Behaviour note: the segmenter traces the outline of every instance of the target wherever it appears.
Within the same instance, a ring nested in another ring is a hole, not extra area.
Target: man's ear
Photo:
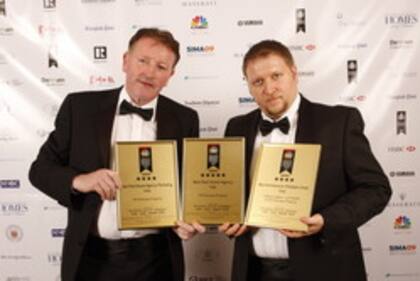
[[[123,72],[126,72],[128,61],[128,51],[126,51],[123,55],[122,68]]]
[[[298,77],[298,74],[297,67],[294,65],[290,68],[292,73],[293,79],[297,81]]]

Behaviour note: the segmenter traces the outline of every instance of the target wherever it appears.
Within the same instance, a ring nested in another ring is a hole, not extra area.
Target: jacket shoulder
[[[250,122],[255,119],[258,115],[260,111],[259,109],[256,109],[252,111],[245,114],[235,116],[229,119],[228,123],[228,127],[230,125],[234,125],[246,123]]]
[[[246,134],[250,130],[252,131],[257,124],[257,122],[259,119],[260,113],[260,109],[256,109],[246,114],[235,116],[230,119],[229,120],[226,126],[224,135],[227,136],[242,136]]]
[[[330,119],[332,122],[331,118],[341,118],[339,117],[345,118],[350,115],[357,115],[361,116],[360,111],[355,107],[348,106],[344,105],[329,105],[321,103],[315,102],[311,102],[305,99],[302,103],[302,109],[305,108],[305,112],[308,111],[312,112],[312,116],[320,117],[320,118],[324,117]]]
[[[101,90],[91,91],[85,91],[73,92],[69,93],[66,97],[66,99],[77,100],[96,100],[99,98],[104,98],[109,97],[114,95],[118,95],[121,89],[122,88],[114,88],[112,89]]]

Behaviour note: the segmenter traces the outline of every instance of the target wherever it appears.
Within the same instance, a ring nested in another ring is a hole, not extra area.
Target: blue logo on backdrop
[[[65,233],[65,229],[63,228],[53,228],[52,230],[51,228],[51,233],[52,237],[64,237]]]
[[[0,180],[0,188],[7,189],[15,189],[20,188],[20,181],[16,179],[10,179],[6,180]]]

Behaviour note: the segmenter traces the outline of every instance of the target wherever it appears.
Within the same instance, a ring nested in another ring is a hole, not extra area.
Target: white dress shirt
[[[156,112],[157,98],[156,98],[141,108],[153,108],[153,115],[150,121],[146,121],[136,114],[119,115],[119,107],[124,99],[133,105],[136,106],[134,102],[130,99],[125,87],[121,91],[117,105],[115,115],[112,131],[110,165],[111,169],[115,170],[114,148],[117,141],[152,141],[156,140],[156,135],[157,127],[155,118]],[[159,232],[155,229],[127,230],[119,231],[117,225],[117,207],[116,200],[105,200],[103,203],[98,216],[97,228],[99,236],[106,239],[123,239],[138,238],[150,234]]]
[[[287,238],[276,230],[267,228],[258,228],[253,236],[253,245],[255,254],[259,257],[266,258],[289,258]],[[290,126],[288,134],[283,134],[279,129],[275,129],[270,133],[264,137],[259,130],[255,140],[252,164],[252,171],[255,164],[257,151],[262,143],[294,143],[296,134],[298,117],[298,110],[301,99],[300,95],[298,94],[289,109],[279,119],[275,120],[270,119],[267,115],[262,112],[262,118],[269,121],[275,122],[285,117],[289,118]]]

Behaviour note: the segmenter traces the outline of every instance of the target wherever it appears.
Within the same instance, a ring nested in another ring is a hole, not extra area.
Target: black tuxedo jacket
[[[63,246],[62,271],[62,281],[73,281],[77,270],[82,252],[92,223],[94,223],[97,211],[102,201],[97,193],[74,194],[71,189],[73,178],[78,174],[91,172],[101,168],[108,168],[110,161],[110,151],[111,133],[119,95],[121,88],[103,91],[76,93],[68,95],[63,102],[57,116],[55,123],[55,128],[41,148],[36,160],[32,164],[29,174],[29,178],[33,185],[68,209],[68,223]],[[157,124],[157,139],[168,139],[177,140],[178,158],[181,162],[182,150],[182,138],[187,137],[199,137],[199,124],[197,112],[163,96],[158,96],[156,118]],[[181,242],[171,229],[166,230],[169,243],[171,249],[175,280],[183,280],[184,268]]]
[[[319,170],[315,190],[312,214],[319,213],[323,216],[325,223],[323,230],[319,233],[308,237],[296,239],[288,239],[290,261],[296,277],[296,281],[311,281],[315,280],[330,281],[366,281],[366,275],[359,236],[357,228],[382,211],[386,205],[391,195],[391,189],[387,178],[371,151],[369,143],[363,132],[364,124],[361,115],[356,109],[342,106],[334,107],[313,103],[302,97],[298,113],[298,123],[296,137],[296,143],[320,143],[322,147]],[[225,136],[243,136],[246,140],[246,171],[249,171],[250,164],[253,153],[261,112],[257,109],[245,115],[232,118],[228,123]],[[249,232],[236,239],[232,275],[232,280],[239,281],[246,280],[248,257],[253,243]],[[247,192],[249,192],[249,174],[247,176]]]

